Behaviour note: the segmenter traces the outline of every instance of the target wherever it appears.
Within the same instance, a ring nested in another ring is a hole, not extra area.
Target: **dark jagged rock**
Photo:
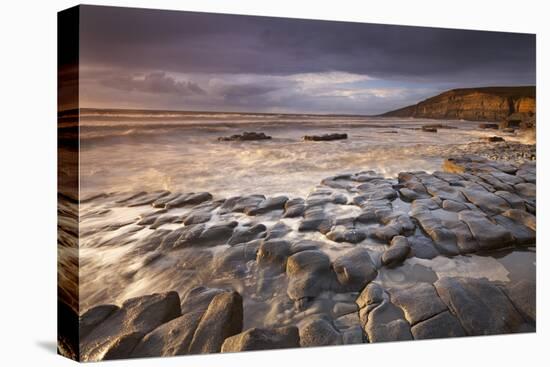
[[[332,133],[334,134],[314,135],[305,135],[303,138],[304,141],[325,141],[340,140],[347,139],[348,135],[345,133]]]
[[[484,129],[499,129],[499,124],[491,123],[480,123],[478,126],[479,128]]]
[[[437,133],[438,130],[437,127],[435,127],[430,125],[426,125],[421,127],[422,131],[428,132]]]
[[[491,137],[486,137],[482,139],[490,143],[499,142],[504,142],[505,140],[504,138],[497,136],[489,136]]]
[[[269,136],[262,132],[244,132],[241,134],[237,134],[226,137],[220,137],[219,136],[218,141],[246,141],[263,140],[267,140],[271,139],[271,136]]]
[[[257,350],[266,350],[290,348],[295,348],[300,346],[300,338],[298,328],[293,326],[271,329],[253,328],[228,338],[223,343],[221,351],[226,352],[252,351]]]

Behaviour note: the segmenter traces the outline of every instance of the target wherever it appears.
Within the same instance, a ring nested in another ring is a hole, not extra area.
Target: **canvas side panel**
[[[58,307],[57,322],[58,336],[57,349],[59,354],[75,360],[79,360],[79,329],[78,325],[79,303],[79,259],[78,255],[79,243],[78,232],[79,184],[79,123],[78,112],[79,90],[78,86],[79,80],[78,64],[79,58],[79,7],[74,7],[58,13],[58,288]]]

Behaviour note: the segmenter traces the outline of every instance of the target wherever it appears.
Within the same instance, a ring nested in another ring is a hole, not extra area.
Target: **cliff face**
[[[420,103],[385,113],[381,116],[396,117],[409,117],[443,119],[460,119],[478,121],[502,121],[512,114],[517,112],[530,116],[534,115],[536,111],[536,89],[533,85],[525,87],[495,87],[460,89],[451,90],[425,100]]]

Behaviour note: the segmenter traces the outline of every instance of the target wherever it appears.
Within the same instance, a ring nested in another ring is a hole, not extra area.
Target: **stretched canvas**
[[[58,13],[58,353],[79,361],[234,352],[534,332],[536,327],[536,139],[535,34],[528,34],[97,6],[85,5]]]

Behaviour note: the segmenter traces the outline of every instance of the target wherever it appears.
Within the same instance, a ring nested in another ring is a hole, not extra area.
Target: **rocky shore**
[[[110,288],[89,291],[99,279],[85,280],[100,271],[91,265],[96,255],[81,259],[80,290],[86,308],[78,315],[80,326],[80,357],[82,361],[316,346],[482,335],[536,331],[534,266],[530,277],[472,276],[452,266],[454,260],[467,265],[475,258],[480,261],[501,252],[534,253],[536,244],[536,163],[492,160],[477,155],[462,155],[447,158],[440,172],[401,172],[397,178],[385,178],[372,171],[343,174],[326,178],[305,198],[252,194],[222,199],[205,192],[192,193],[150,192],[101,194],[81,200],[81,247],[94,251],[125,250],[111,266],[101,265]],[[126,289],[141,281],[151,286],[136,297],[120,298]],[[138,210],[139,216],[117,222],[108,219],[115,212]],[[429,266],[449,262],[444,270]]]

